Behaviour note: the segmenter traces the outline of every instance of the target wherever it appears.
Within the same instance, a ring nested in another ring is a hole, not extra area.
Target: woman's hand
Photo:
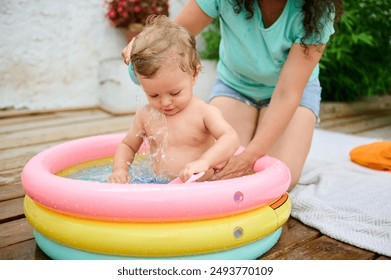
[[[133,37],[133,38],[126,47],[122,50],[121,55],[123,57],[124,61],[127,65],[130,63],[130,59],[132,47],[133,43],[135,39],[135,37]]]
[[[203,160],[200,159],[186,164],[185,168],[182,169],[179,176],[182,181],[182,182],[186,182],[192,175],[202,172],[206,172],[209,168],[209,164],[207,161]],[[201,177],[202,178],[206,177],[205,176]]]
[[[217,180],[234,178],[244,176],[250,174],[253,170],[253,166],[255,162],[256,161],[252,159],[243,154],[240,154],[236,156],[232,156],[228,161],[226,165],[221,169],[216,171],[214,175],[209,179],[211,180]]]

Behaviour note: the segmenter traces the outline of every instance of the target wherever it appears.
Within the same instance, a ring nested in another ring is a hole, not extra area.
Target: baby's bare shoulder
[[[205,117],[221,117],[222,115],[221,111],[215,106],[212,105],[205,102],[202,105],[201,109],[204,116]]]
[[[196,107],[200,112],[207,113],[215,114],[220,112],[220,110],[216,107],[212,105],[197,97],[195,97],[195,101]]]

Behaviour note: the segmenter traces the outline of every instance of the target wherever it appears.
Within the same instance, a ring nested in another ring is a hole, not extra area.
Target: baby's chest
[[[152,144],[166,144],[172,147],[185,145],[188,146],[196,146],[201,145],[209,140],[211,136],[207,130],[203,126],[199,125],[195,125],[190,123],[177,123],[173,124],[167,123],[167,126],[154,126],[149,129],[149,131],[146,131],[147,137],[151,145]]]

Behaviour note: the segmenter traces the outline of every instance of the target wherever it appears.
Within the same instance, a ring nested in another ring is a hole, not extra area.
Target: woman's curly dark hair
[[[304,47],[305,45],[304,41],[310,37],[315,36],[314,39],[320,40],[323,27],[321,19],[325,15],[331,18],[332,14],[335,13],[334,22],[334,28],[337,29],[337,24],[340,20],[343,12],[343,0],[304,0],[302,8],[303,18],[303,25],[305,30],[305,34],[301,39],[301,43]],[[233,7],[234,12],[238,14],[238,13],[242,12],[243,8],[246,10],[248,19],[252,18],[254,14],[254,9],[253,11],[254,3],[258,0],[229,0]]]

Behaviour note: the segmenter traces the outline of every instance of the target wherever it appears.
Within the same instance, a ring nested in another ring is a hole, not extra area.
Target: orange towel
[[[386,141],[382,142],[377,142],[365,145],[359,146],[350,151],[350,156],[351,160],[356,163],[376,170],[388,171],[391,172],[391,141]]]

